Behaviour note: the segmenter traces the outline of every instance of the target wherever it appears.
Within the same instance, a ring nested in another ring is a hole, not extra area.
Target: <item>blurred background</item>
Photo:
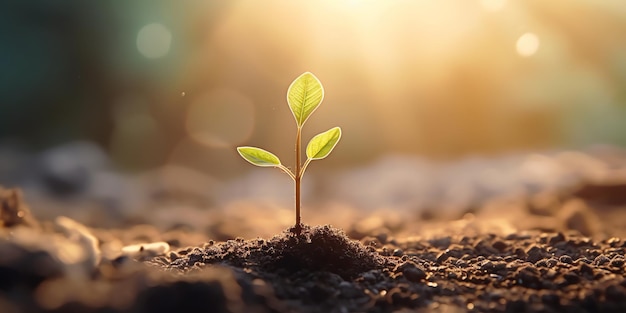
[[[304,71],[312,71],[325,86],[325,100],[304,128],[305,141],[315,134],[335,126],[343,127],[343,140],[328,159],[310,165],[308,191],[330,196],[352,194],[351,199],[361,206],[363,188],[385,189],[373,183],[392,182],[389,191],[408,184],[401,176],[422,177],[408,185],[425,186],[433,182],[432,167],[419,162],[462,162],[472,169],[481,157],[500,156],[502,165],[517,168],[529,159],[511,163],[515,153],[585,148],[599,144],[626,146],[626,4],[623,0],[570,0],[552,1],[474,0],[414,1],[405,0],[231,1],[19,1],[2,1],[0,11],[0,184],[24,187],[46,185],[46,192],[69,194],[91,191],[111,206],[133,206],[117,198],[132,189],[117,173],[153,181],[159,176],[159,190],[182,189],[204,195],[214,206],[218,198],[274,195],[290,204],[293,196],[288,177],[276,171],[254,168],[236,155],[236,145],[260,146],[275,153],[291,167],[295,124],[285,99],[290,82]],[[490,177],[490,188],[503,185],[504,172],[482,170],[469,177]],[[412,189],[393,197],[391,204],[424,196]],[[471,191],[456,188],[451,198],[467,198]],[[457,181],[459,168],[444,170]],[[332,177],[331,181],[316,184],[318,177]],[[541,159],[533,158],[530,167],[537,169]],[[30,171],[39,173],[37,179],[28,178]]]

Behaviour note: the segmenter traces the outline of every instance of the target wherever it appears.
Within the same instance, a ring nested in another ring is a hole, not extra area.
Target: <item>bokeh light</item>
[[[533,33],[528,32],[519,37],[516,43],[516,49],[518,54],[523,57],[529,57],[535,54],[539,48],[540,42],[538,36]]]
[[[562,147],[580,147],[600,143],[626,145],[626,108],[626,43],[623,39],[626,26],[626,2],[619,0],[580,0],[566,3],[547,1],[476,0],[424,1],[391,0],[247,1],[201,1],[173,3],[167,1],[73,4],[58,10],[42,11],[30,0],[19,9],[47,16],[35,24],[26,11],[5,21],[21,33],[7,38],[0,55],[7,55],[1,94],[0,134],[42,147],[74,139],[92,139],[118,160],[135,160],[129,164],[169,162],[175,154],[180,162],[193,159],[194,165],[207,161],[222,166],[215,172],[241,174],[241,163],[226,161],[237,157],[230,148],[241,144],[266,147],[281,156],[293,154],[293,119],[284,99],[289,82],[305,71],[313,72],[323,82],[327,96],[302,133],[307,138],[336,124],[344,130],[342,145],[323,166],[357,165],[372,162],[387,155],[406,154],[438,159]],[[183,157],[185,151],[206,153],[203,160]],[[150,153],[137,153],[137,142],[149,146]],[[595,23],[580,23],[581,15]]]
[[[157,23],[152,23],[141,28],[138,33],[136,42],[138,51],[145,57],[151,59],[161,58],[167,55],[170,50],[172,39],[172,35],[171,31],[161,24]]]

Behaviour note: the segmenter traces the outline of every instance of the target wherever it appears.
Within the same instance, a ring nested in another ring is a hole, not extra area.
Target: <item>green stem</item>
[[[295,223],[294,232],[296,234],[300,234],[301,230],[301,180],[302,176],[301,169],[301,126],[297,127],[295,150],[295,197],[296,219]]]
[[[313,159],[308,158],[307,159],[301,169],[301,171],[300,176],[303,177],[306,170],[309,164],[312,160]]]
[[[277,167],[287,174],[294,180],[295,180],[295,176],[288,168],[281,164],[280,164],[275,167]]]

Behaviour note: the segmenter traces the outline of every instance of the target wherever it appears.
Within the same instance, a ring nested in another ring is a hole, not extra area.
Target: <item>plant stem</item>
[[[301,169],[301,177],[304,176],[305,171],[309,164],[309,163],[313,160],[308,158],[303,165]]]
[[[297,128],[295,148],[295,174],[295,200],[296,216],[296,220],[294,230],[294,232],[297,236],[301,231],[301,213],[300,215],[301,207],[301,180],[302,176],[301,169],[301,126],[298,126]]]
[[[288,168],[281,164],[280,164],[276,166],[288,175],[294,180],[295,180],[295,176]]]

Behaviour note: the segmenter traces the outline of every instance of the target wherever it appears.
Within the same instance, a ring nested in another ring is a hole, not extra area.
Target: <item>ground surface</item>
[[[623,155],[610,154],[611,158],[594,156],[595,166],[605,169],[604,174],[584,179],[563,188],[547,188],[541,185],[516,196],[490,196],[477,204],[464,206],[454,213],[443,206],[409,213],[386,209],[372,210],[363,215],[351,215],[350,207],[331,207],[308,220],[328,220],[340,226],[305,226],[301,235],[292,234],[278,217],[273,225],[259,208],[247,204],[240,215],[223,216],[215,213],[202,215],[203,228],[191,222],[161,227],[161,221],[171,216],[155,214],[151,224],[128,223],[125,227],[107,227],[89,219],[84,224],[63,216],[43,218],[25,203],[21,190],[3,189],[0,193],[0,312],[415,312],[626,312],[625,242],[626,214],[626,184]],[[268,235],[256,230],[262,227],[269,229],[284,228]],[[555,157],[551,161],[561,164],[563,158]],[[577,161],[567,167],[581,167]],[[194,215],[184,209],[179,214]],[[239,233],[249,238],[236,238]]]

